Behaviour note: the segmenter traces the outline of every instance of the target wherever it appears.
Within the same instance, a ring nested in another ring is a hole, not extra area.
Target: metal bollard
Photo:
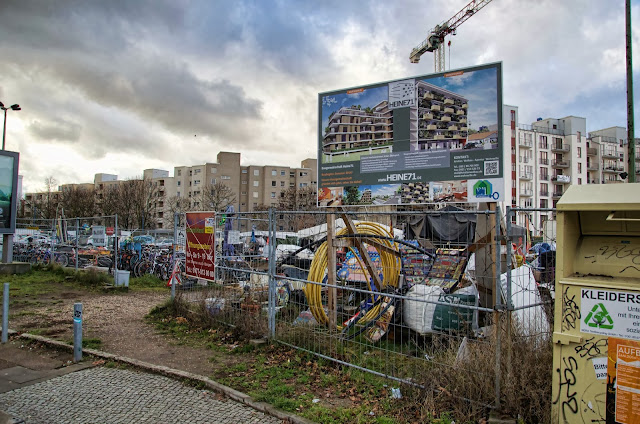
[[[79,362],[82,358],[82,303],[74,303],[73,328],[73,342],[74,362]]]
[[[3,296],[3,309],[2,324],[2,328],[1,343],[7,343],[8,339],[8,326],[9,304],[9,283],[4,283]]]

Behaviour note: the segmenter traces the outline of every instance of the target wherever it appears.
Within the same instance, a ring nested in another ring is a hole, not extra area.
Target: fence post
[[[114,269],[114,281],[118,281],[118,251],[119,247],[118,232],[118,216],[119,215],[115,214],[114,231],[114,257],[113,261]]]
[[[179,215],[176,211],[174,214],[174,239],[172,253],[172,261],[174,269],[170,269],[172,277],[176,264],[176,251],[178,235]],[[176,286],[174,279],[170,277],[171,291],[171,298],[172,302],[175,298]],[[214,235],[213,239],[215,240],[215,220],[214,221]],[[215,244],[213,248],[215,256]],[[215,219],[215,213],[213,218]],[[214,271],[215,273],[215,266]],[[214,278],[215,281],[215,275]]]
[[[3,309],[2,324],[2,328],[1,343],[7,343],[8,339],[8,326],[9,304],[9,283],[4,283],[3,294]]]
[[[80,234],[79,233],[79,218],[76,218],[76,228],[75,249],[75,271],[78,271],[79,255],[78,243]]]
[[[506,281],[507,281],[506,294],[506,314],[505,318],[507,347],[506,358],[506,364],[507,378],[510,378],[512,374],[511,361],[512,357],[511,318],[511,311],[513,310],[512,295],[512,277],[511,273],[512,267],[512,249],[513,245],[512,228],[512,218],[515,214],[510,205],[506,205],[506,215],[505,219],[506,223],[506,237],[505,237],[507,248],[506,266],[507,270]]]
[[[79,362],[82,358],[82,303],[74,303],[73,326],[73,342],[74,362]]]
[[[496,410],[501,410],[501,322],[502,299],[501,282],[501,211],[500,207],[497,203],[495,206],[495,223],[496,227],[495,232],[496,236],[495,245],[495,292],[494,297],[495,301],[494,312],[495,329],[496,333],[495,372],[495,402]]]
[[[269,337],[273,339],[275,336],[275,292],[276,280],[275,276],[276,272],[276,262],[277,258],[276,251],[276,236],[275,211],[273,207],[270,207],[268,216],[269,222],[269,240],[268,263],[269,282],[268,297],[268,319]]]

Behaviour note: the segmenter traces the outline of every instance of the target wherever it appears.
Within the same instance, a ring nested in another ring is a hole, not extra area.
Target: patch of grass
[[[147,274],[141,277],[136,277],[130,278],[129,284],[129,288],[133,290],[139,290],[168,291],[167,282],[161,279],[154,275]]]
[[[98,338],[83,338],[82,342],[82,346],[83,348],[92,349],[100,349],[102,346],[102,341]]]

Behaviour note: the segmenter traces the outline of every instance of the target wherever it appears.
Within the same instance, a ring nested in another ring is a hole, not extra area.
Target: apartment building
[[[391,152],[391,146],[393,142],[393,113],[388,107],[388,101],[384,100],[373,107],[363,109],[359,106],[343,107],[330,115],[328,124],[323,139],[323,153],[327,162],[332,162],[334,156],[363,152],[370,154],[376,153]]]
[[[504,144],[505,170],[510,169],[511,173],[505,172],[505,181],[507,192],[506,204],[526,208],[554,208],[562,195],[571,184],[601,184],[622,183],[626,181],[623,177],[628,170],[628,150],[625,127],[613,127],[586,133],[586,118],[571,116],[558,119],[553,118],[539,119],[530,125],[518,124],[518,110],[516,106],[504,105]],[[542,229],[546,220],[553,219],[553,214],[549,212],[534,212],[526,214],[535,231]],[[515,220],[520,225],[526,225],[525,213],[521,213]],[[636,168],[640,163],[640,147],[636,147]]]

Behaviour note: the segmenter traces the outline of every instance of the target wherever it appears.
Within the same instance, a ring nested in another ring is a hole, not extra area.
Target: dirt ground
[[[168,289],[166,293],[147,291],[108,293],[73,291],[66,291],[55,296],[49,295],[28,305],[22,305],[12,308],[9,326],[13,330],[35,333],[58,340],[71,342],[73,337],[73,313],[74,303],[81,302],[83,306],[83,339],[99,339],[102,343],[99,349],[111,353],[208,376],[212,374],[221,364],[217,364],[216,353],[204,348],[197,348],[178,344],[167,336],[157,333],[154,326],[145,322],[144,317],[152,308],[165,302],[170,296]]]

